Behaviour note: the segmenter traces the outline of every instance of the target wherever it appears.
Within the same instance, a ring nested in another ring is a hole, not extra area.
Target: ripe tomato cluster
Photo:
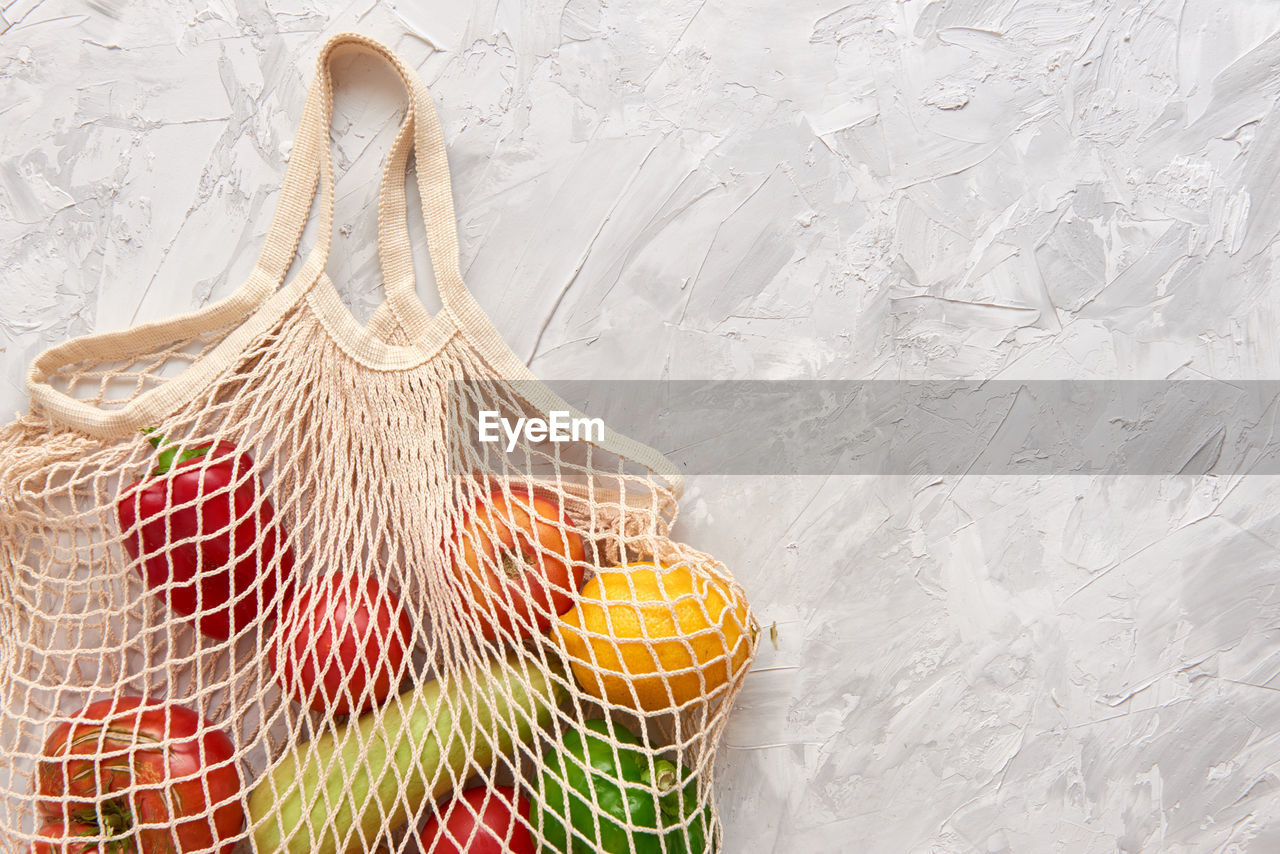
[[[522,485],[493,486],[475,500],[445,545],[459,609],[478,628],[481,636],[491,642],[519,641],[548,631],[554,618],[567,612],[584,578],[585,546],[575,526],[550,498]],[[286,607],[271,648],[277,678],[287,695],[319,712],[341,715],[362,713],[383,704],[403,678],[414,633],[410,616],[397,595],[372,577],[361,579],[337,572],[309,583]]]
[[[397,594],[374,576],[335,571],[319,574],[297,589],[293,548],[248,455],[226,441],[185,450],[150,432],[149,439],[160,452],[154,470],[122,490],[115,504],[124,550],[153,593],[214,642],[229,642],[264,619],[275,621],[268,657],[284,695],[316,712],[338,716],[361,714],[384,704],[403,681],[415,635],[412,617]],[[42,822],[32,852],[126,850],[144,852],[231,851],[243,830],[242,785],[231,738],[190,709],[170,701],[126,696],[93,702],[58,725],[47,737],[36,774],[37,810]],[[514,643],[549,631],[554,619],[570,610],[585,575],[584,539],[555,500],[519,484],[484,486],[441,545],[460,613],[490,644]],[[512,788],[484,787],[462,793],[441,819],[434,817],[422,831],[428,851],[533,853],[528,830],[530,803]]]

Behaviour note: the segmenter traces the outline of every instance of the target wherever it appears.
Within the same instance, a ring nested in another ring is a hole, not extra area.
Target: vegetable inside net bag
[[[757,627],[740,589],[714,560],[669,538],[681,481],[659,453],[608,431],[566,443],[522,441],[514,451],[476,440],[482,412],[509,417],[574,410],[538,384],[498,336],[462,283],[443,137],[427,91],[413,72],[376,41],[350,34],[334,37],[322,51],[268,239],[252,274],[232,296],[199,312],[133,329],[72,340],[39,356],[29,373],[30,411],[0,432],[0,835],[9,850],[51,850],[217,851],[444,851],[703,852],[722,847],[712,795],[714,750],[756,645]],[[379,249],[387,299],[365,326],[353,320],[324,271],[332,230],[331,57],[351,49],[390,61],[409,91],[409,107],[384,171],[379,208]],[[414,153],[431,258],[444,308],[432,316],[417,298],[406,221],[405,174]],[[285,281],[315,197],[319,236],[295,275]]]

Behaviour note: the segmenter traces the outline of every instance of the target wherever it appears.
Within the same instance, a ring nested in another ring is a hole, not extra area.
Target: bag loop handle
[[[459,332],[508,380],[521,382],[529,402],[542,411],[562,410],[580,417],[584,414],[547,388],[509,348],[471,294],[461,277],[455,215],[445,143],[433,100],[417,75],[379,45],[379,53],[393,62],[411,93],[411,113],[407,115],[384,169],[379,204],[379,248],[387,299],[371,319],[369,329],[384,338],[397,324],[412,341],[421,334],[430,318],[416,293],[406,220],[407,212],[404,189],[409,154],[408,137],[411,124],[418,183],[429,253],[444,312],[450,315]],[[640,463],[665,479],[675,497],[683,492],[683,476],[668,459],[657,450],[606,428],[601,448]],[[364,37],[352,36],[352,40],[369,43]]]
[[[417,296],[408,232],[404,180],[411,151],[415,156],[430,260],[445,301],[445,290],[465,289],[461,276],[452,192],[443,137],[430,95],[418,75],[384,45],[360,34],[344,33],[333,36],[319,52],[316,74],[306,103],[276,212],[254,271],[257,277],[279,288],[297,251],[318,183],[320,191],[318,237],[298,277],[306,281],[321,273],[331,244],[333,217],[333,161],[328,138],[334,97],[331,61],[343,49],[357,49],[387,62],[399,75],[408,95],[406,114],[384,169],[379,198],[379,252],[388,307],[411,340],[420,334],[431,317]]]
[[[542,384],[504,342],[462,281],[452,192],[442,130],[430,95],[418,76],[386,47],[363,35],[344,33],[332,37],[321,50],[272,224],[252,273],[231,295],[201,310],[124,330],[80,337],[51,348],[33,361],[26,381],[32,404],[68,426],[99,437],[121,437],[146,424],[155,423],[187,401],[192,390],[204,387],[254,339],[280,319],[322,276],[332,237],[334,180],[329,135],[333,101],[331,61],[339,49],[351,47],[382,58],[398,72],[410,97],[407,113],[382,180],[379,222],[379,256],[384,269],[386,303],[363,332],[383,337],[399,326],[411,343],[430,333],[431,316],[416,295],[403,194],[411,133],[429,252],[439,289],[444,326],[435,325],[435,332],[451,326],[507,381],[523,383],[525,400],[542,411],[564,410],[574,417],[583,414]],[[48,379],[63,366],[87,359],[125,358],[230,325],[236,327],[212,350],[181,373],[116,409],[106,410],[53,388]],[[682,475],[660,452],[607,429],[600,448],[644,466],[666,480],[673,494],[680,496]],[[318,236],[297,275],[285,283],[319,187]]]

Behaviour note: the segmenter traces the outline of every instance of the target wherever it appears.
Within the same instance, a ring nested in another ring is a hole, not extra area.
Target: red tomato
[[[443,822],[439,808],[423,828],[421,837],[424,854],[537,854],[529,829],[530,803],[512,787],[499,786],[493,787],[477,786],[466,790],[443,807]],[[524,823],[516,819],[517,813]]]
[[[309,583],[289,605],[278,627],[273,652],[277,677],[286,694],[316,710],[342,715],[365,711],[383,703],[401,680],[413,631],[411,621],[399,598],[372,577],[365,580],[336,572]]]
[[[122,849],[125,839],[141,854],[210,850],[230,854],[245,818],[241,802],[241,781],[235,764],[233,743],[223,731],[212,728],[193,711],[179,705],[130,697],[96,701],[57,726],[46,740],[36,772],[37,812],[46,822],[39,835],[56,839],[61,833],[65,842],[36,842],[34,851],[73,852]],[[75,840],[84,835],[118,837],[110,842],[94,843]],[[164,827],[133,829],[137,824],[164,823]]]
[[[451,544],[453,572],[465,589],[463,607],[478,618],[483,636],[494,641],[500,632],[520,638],[548,631],[552,618],[566,612],[573,606],[573,595],[583,583],[585,551],[581,534],[553,500],[521,486],[511,486],[509,499],[497,485],[487,495],[477,500]]]

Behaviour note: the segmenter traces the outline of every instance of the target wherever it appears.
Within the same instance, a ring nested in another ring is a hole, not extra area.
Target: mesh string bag
[[[385,47],[363,36],[343,33],[323,47],[268,236],[252,273],[230,297],[194,313],[122,331],[74,339],[39,356],[28,374],[31,407],[0,434],[0,850],[245,852],[463,851],[489,833],[501,851],[696,852],[723,849],[713,795],[715,749],[757,643],[756,624],[741,589],[717,561],[671,538],[682,481],[661,454],[603,428],[562,441],[519,439],[514,448],[479,440],[483,419],[581,414],[540,385],[503,342],[462,282],[444,141],[430,97],[418,77]],[[353,319],[325,272],[333,221],[331,59],[355,50],[391,63],[404,82],[409,102],[379,187],[379,252],[385,299],[366,325]],[[407,227],[406,178],[412,156],[442,309],[431,315],[417,296]],[[317,226],[314,246],[294,264],[309,217]]]

